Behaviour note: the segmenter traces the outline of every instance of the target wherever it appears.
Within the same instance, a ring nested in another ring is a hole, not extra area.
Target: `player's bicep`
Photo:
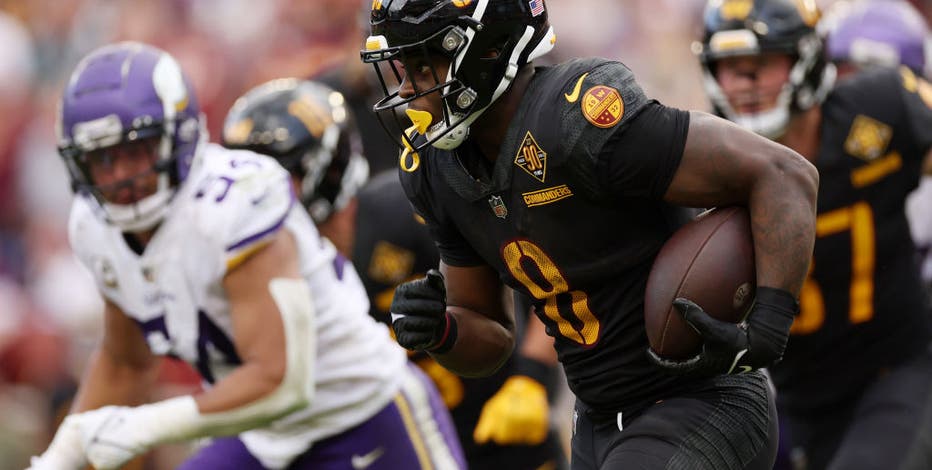
[[[768,161],[783,149],[781,145],[743,129],[728,121],[705,113],[692,111],[690,117],[689,128],[681,161],[664,196],[664,200],[672,204],[695,207],[707,207],[746,203],[755,179],[768,167]]]
[[[234,343],[238,354],[244,362],[257,361],[268,367],[271,375],[284,375],[285,359],[285,336],[282,316],[270,289],[270,283],[277,278],[300,279],[297,246],[291,233],[286,230],[279,230],[270,237],[246,259],[224,277],[223,286],[229,298],[234,335]]]
[[[465,267],[451,266],[441,261],[440,270],[444,275],[447,292],[447,305],[451,310],[462,309],[477,313],[501,325],[509,331],[514,332],[514,314],[506,309],[502,300],[503,287],[496,271],[488,265],[482,265]]]

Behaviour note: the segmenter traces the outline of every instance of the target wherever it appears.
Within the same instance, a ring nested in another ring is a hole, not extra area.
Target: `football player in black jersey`
[[[558,469],[565,468],[565,457],[556,432],[550,429],[549,420],[548,387],[552,389],[555,359],[551,339],[544,332],[539,320],[527,322],[519,350],[501,369],[487,377],[467,378],[458,376],[446,369],[425,352],[414,352],[411,357],[435,382],[451,413],[469,466],[476,469],[534,470],[540,468]],[[439,264],[439,254],[424,222],[414,214],[399,181],[396,170],[378,174],[359,193],[353,259],[370,297],[370,312],[373,317],[390,324],[390,306],[396,285],[420,276]],[[518,298],[515,305],[522,305]]]
[[[414,125],[400,134],[399,174],[409,200],[424,219],[441,252],[440,270],[398,287],[390,309],[398,341],[408,349],[426,351],[448,369],[467,376],[488,375],[506,361],[514,347],[514,318],[500,307],[503,283],[534,300],[535,310],[551,335],[576,400],[571,466],[575,469],[656,468],[769,469],[773,463],[777,437],[775,411],[766,376],[757,370],[781,358],[812,251],[818,178],[815,168],[794,152],[714,116],[669,108],[647,98],[625,65],[600,59],[577,59],[557,66],[536,68],[530,62],[550,50],[555,40],[543,0],[375,0],[371,6],[371,32],[362,54],[385,82],[399,81],[374,108],[390,123],[403,109]],[[703,207],[733,204],[747,205],[751,213],[757,270],[756,302],[745,327],[716,321],[687,299],[677,300],[677,309],[705,338],[701,353],[686,362],[669,361],[649,352],[642,313],[646,278],[658,250],[682,222],[680,206]]]
[[[804,3],[786,0],[710,2],[705,14],[705,33],[700,53],[709,94],[718,112],[744,126],[792,148],[814,163],[820,172],[814,257],[800,295],[801,312],[793,324],[783,361],[770,368],[775,383],[780,411],[788,426],[788,437],[808,469],[932,468],[932,445],[926,437],[932,429],[932,361],[929,318],[904,209],[905,198],[917,185],[921,173],[929,169],[932,140],[932,86],[908,68],[871,69],[836,80],[834,64],[824,61],[823,43],[814,30],[820,12]]]
[[[388,324],[390,302],[396,285],[423,273],[440,262],[437,250],[424,225],[416,220],[394,170],[382,172],[367,183],[367,165],[359,151],[360,135],[355,124],[355,116],[340,93],[316,80],[276,79],[256,87],[234,103],[224,125],[223,142],[226,147],[249,149],[275,158],[291,173],[294,189],[318,226],[321,234],[331,240],[345,257],[352,259],[370,297],[370,315]],[[423,352],[411,358],[433,380],[450,412],[470,468],[506,468],[512,470],[533,470],[544,466],[556,470],[565,467],[563,452],[556,433],[550,431],[546,385],[552,382],[554,356],[552,346],[538,342],[533,332],[522,345],[524,350],[509,365],[490,377],[463,379],[449,372]]]

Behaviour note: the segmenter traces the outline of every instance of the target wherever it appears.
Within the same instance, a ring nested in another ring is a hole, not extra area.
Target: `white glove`
[[[107,406],[101,408],[81,413],[73,416],[80,430],[81,440],[87,460],[98,470],[118,469],[134,457],[144,452],[153,444],[151,434],[138,417],[138,408],[119,406]]]
[[[59,427],[52,442],[43,454],[37,457],[32,457],[28,470],[76,470],[84,468],[87,464],[82,444],[80,428],[72,416],[68,416]]]

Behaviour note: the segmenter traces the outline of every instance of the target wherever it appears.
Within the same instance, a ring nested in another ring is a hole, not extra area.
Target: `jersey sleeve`
[[[573,166],[582,187],[598,198],[640,197],[659,198],[664,194],[678,166],[685,143],[689,120],[687,112],[666,107],[647,97],[629,68],[616,61],[590,61],[569,62],[569,80],[556,100],[563,109],[560,130],[564,142],[563,153],[569,156],[568,164]]]
[[[596,166],[601,185],[613,198],[625,197],[658,199],[663,197],[679,165],[685,145],[689,124],[689,112],[664,106],[655,101],[645,106],[644,110],[630,122],[629,126],[613,134],[604,147],[598,158]]]
[[[249,152],[231,152],[219,160],[210,171],[205,173],[193,195],[197,209],[193,215],[194,221],[219,252],[220,263],[219,270],[224,275],[234,269],[270,242],[273,235],[282,229],[295,201],[288,173],[272,160]]]

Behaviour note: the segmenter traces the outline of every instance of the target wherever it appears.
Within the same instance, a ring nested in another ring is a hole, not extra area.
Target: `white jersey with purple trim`
[[[290,230],[298,246],[301,270],[311,289],[317,335],[317,357],[312,363],[315,392],[310,406],[285,417],[267,427],[242,433],[241,438],[253,454],[269,468],[281,468],[319,439],[336,434],[362,422],[381,410],[395,395],[405,374],[405,353],[392,340],[386,328],[369,317],[366,292],[351,264],[338,254],[331,243],[320,236],[304,209],[294,199],[287,173],[272,159],[250,152],[230,150],[208,143],[198,156],[194,167],[172,202],[172,209],[140,256],[131,250],[119,229],[105,222],[92,199],[77,196],[73,205],[69,229],[72,247],[80,259],[92,272],[103,295],[139,324],[154,354],[177,356],[198,368],[207,385],[221,379],[241,362],[235,351],[229,305],[222,283],[225,274],[267,243],[270,235],[281,229]]]

